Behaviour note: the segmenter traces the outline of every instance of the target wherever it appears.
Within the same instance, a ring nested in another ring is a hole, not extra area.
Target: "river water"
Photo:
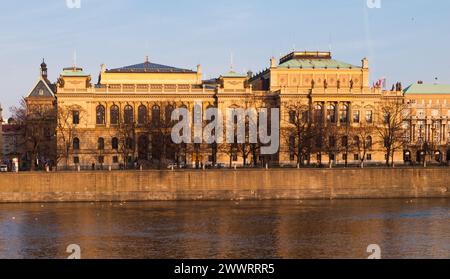
[[[323,258],[368,258],[367,248],[371,243],[380,246],[382,258],[450,258],[450,200],[440,199],[425,200],[367,200],[311,201],[211,202],[98,203],[34,204],[0,204],[0,258],[68,258],[66,247],[71,244],[80,245],[82,258],[95,258],[196,259],[200,258],[241,259],[279,258],[298,259]]]

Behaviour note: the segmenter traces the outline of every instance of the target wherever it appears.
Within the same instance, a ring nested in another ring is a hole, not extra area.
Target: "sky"
[[[151,62],[194,70],[197,64],[202,64],[203,79],[215,77],[229,70],[232,63],[235,70],[241,72],[252,71],[256,73],[268,67],[270,56],[279,57],[294,50],[331,50],[335,59],[358,65],[364,57],[369,57],[372,81],[386,77],[389,83],[400,81],[405,85],[421,80],[427,82],[450,83],[450,1],[446,0],[273,0],[150,0],[80,0],[80,7],[69,8],[68,2],[75,2],[79,0],[0,0],[0,76],[1,88],[0,99],[4,112],[4,117],[8,116],[10,107],[18,104],[21,98],[27,95],[38,79],[40,63],[44,57],[49,69],[49,79],[54,82],[64,67],[72,66],[74,61],[96,80],[102,63],[111,68],[142,63],[148,55]]]

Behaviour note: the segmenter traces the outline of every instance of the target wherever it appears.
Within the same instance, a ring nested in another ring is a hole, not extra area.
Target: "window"
[[[366,145],[367,149],[368,149],[372,148],[373,140],[372,142],[372,137],[370,136],[369,135],[366,139]]]
[[[76,157],[73,157],[73,162],[76,166],[77,165],[81,162],[80,161],[78,156],[74,156]]]
[[[128,105],[127,105],[124,110],[124,120],[125,124],[132,125],[134,122],[134,114],[132,106]]]
[[[118,125],[119,123],[119,107],[115,105],[113,105],[110,109],[110,124],[113,125]]]
[[[114,164],[117,164],[119,161],[118,156],[113,156],[113,158],[112,159]]]
[[[105,149],[105,145],[104,138],[99,138],[98,141],[98,150],[103,150]]]
[[[372,154],[367,154],[366,156],[366,160],[369,161],[373,160],[372,159]]]
[[[330,123],[336,123],[336,106],[332,104],[328,106],[327,111],[327,121]]]
[[[119,146],[119,142],[118,138],[114,137],[112,140],[112,149],[114,150],[118,150]]]
[[[353,114],[353,122],[356,123],[360,123],[360,111],[358,110],[356,111],[354,111]]]
[[[171,119],[173,111],[174,111],[174,107],[170,105],[166,107],[165,112],[165,120],[167,125],[169,125],[171,123]]]
[[[366,122],[368,123],[372,123],[373,121],[373,112],[371,110],[367,110],[369,111],[366,111]]]
[[[323,121],[323,109],[322,105],[318,104],[317,104],[314,109],[314,118],[315,122],[320,123]]]
[[[105,107],[101,105],[98,105],[96,109],[96,124],[99,125],[105,125]]]
[[[289,113],[289,123],[294,124],[296,123],[296,111],[292,110]]]
[[[357,161],[359,160],[359,154],[354,154],[354,160]]]
[[[348,123],[349,106],[346,104],[345,104],[341,106],[340,113],[340,123]]]
[[[143,125],[147,123],[148,114],[147,107],[144,105],[140,105],[138,109],[138,123],[139,125]]]
[[[73,150],[80,150],[80,142],[79,138],[74,138],[73,141]]]
[[[98,163],[100,164],[104,164],[104,156],[98,156]]]
[[[75,110],[73,111],[72,112],[72,120],[73,124],[78,125],[80,122],[80,112]]]
[[[347,154],[343,154],[342,157],[344,161],[347,161],[347,157],[348,158]]]
[[[158,125],[159,124],[161,119],[159,118],[161,118],[160,111],[160,107],[156,105],[152,107],[152,121],[154,125]]]

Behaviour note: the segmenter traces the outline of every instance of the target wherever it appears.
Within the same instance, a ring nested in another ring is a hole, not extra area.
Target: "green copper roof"
[[[86,77],[90,75],[84,73],[82,68],[64,68],[62,73],[61,74],[62,76],[73,77]]]
[[[280,68],[295,68],[314,69],[312,68],[319,69],[327,69],[325,68],[334,69],[340,68],[344,69],[348,69],[352,68],[356,69],[360,69],[362,67],[360,67],[343,62],[338,61],[333,59],[292,59],[283,63],[278,66]]]
[[[442,84],[420,84],[416,83],[407,87],[404,91],[405,94],[450,94],[450,85]]]
[[[238,73],[232,70],[222,75],[222,77],[231,78],[243,78],[247,77],[247,75],[241,74]]]

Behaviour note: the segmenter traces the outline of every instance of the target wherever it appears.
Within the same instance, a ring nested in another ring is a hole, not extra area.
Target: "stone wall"
[[[276,199],[335,199],[368,198],[450,198],[450,168],[420,169],[404,169],[346,169],[324,170],[307,169],[295,170],[252,170],[168,171],[86,172],[32,173],[22,173],[18,174],[8,173],[0,174],[0,202],[59,202],[92,201],[156,201],[179,200],[253,200]]]

